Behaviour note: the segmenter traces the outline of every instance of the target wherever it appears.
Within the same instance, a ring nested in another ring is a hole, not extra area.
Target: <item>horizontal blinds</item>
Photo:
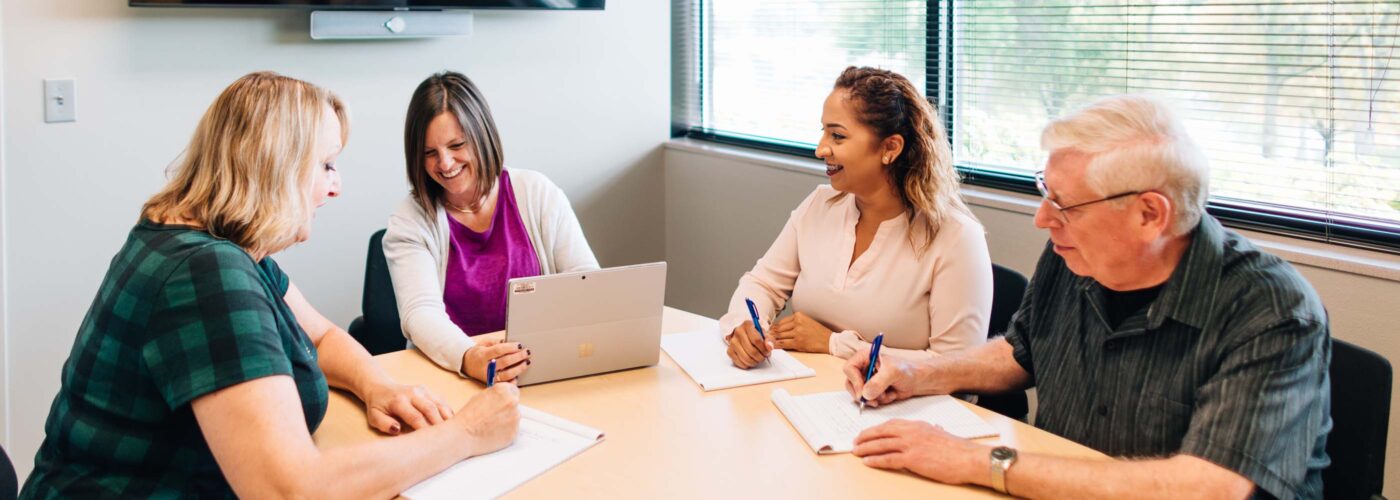
[[[701,59],[698,91],[677,97],[700,113],[692,122],[694,128],[710,133],[756,139],[810,149],[819,138],[821,106],[839,73],[849,65],[873,66],[900,72],[920,88],[925,86],[926,8],[929,2],[901,0],[694,0],[688,3],[700,6]]]
[[[1039,169],[1045,158],[1038,145],[1039,131],[1045,122],[1103,95],[1146,92],[1178,101],[1193,136],[1211,157],[1213,197],[1259,204],[1275,211],[1282,207],[1398,230],[1400,221],[1400,68],[1394,68],[1400,36],[1400,1],[1289,1],[1243,2],[1236,0],[1134,2],[1091,0],[960,0],[946,3],[941,19],[947,21],[951,6],[954,149],[960,165],[1024,173]]]
[[[694,125],[699,123],[701,103],[699,95],[701,89],[702,61],[701,56],[702,44],[701,6],[699,0],[672,0],[671,47],[672,60],[671,73],[672,100],[671,117],[673,135],[682,135]]]

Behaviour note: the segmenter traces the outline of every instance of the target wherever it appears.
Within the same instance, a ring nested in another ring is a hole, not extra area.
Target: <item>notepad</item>
[[[668,356],[693,380],[705,391],[709,391],[814,376],[815,372],[783,350],[772,350],[769,360],[747,370],[735,367],[726,352],[727,347],[718,333],[713,330],[701,330],[662,336],[661,346]]]
[[[473,457],[458,463],[404,491],[402,497],[417,500],[494,498],[501,496],[598,443],[604,438],[604,432],[538,410],[520,406],[521,418],[516,439],[510,446],[489,454]]]
[[[838,391],[792,396],[784,389],[777,389],[770,395],[773,402],[812,449],[819,454],[849,453],[853,447],[853,441],[861,431],[893,419],[921,420],[939,426],[951,434],[969,439],[998,435],[997,431],[970,410],[950,396],[941,395],[912,398],[876,408],[868,407],[860,414],[849,393]]]

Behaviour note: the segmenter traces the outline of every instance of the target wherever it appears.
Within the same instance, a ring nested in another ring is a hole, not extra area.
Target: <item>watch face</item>
[[[1015,450],[1005,447],[996,447],[991,452],[991,458],[997,460],[1006,460],[1015,457]]]

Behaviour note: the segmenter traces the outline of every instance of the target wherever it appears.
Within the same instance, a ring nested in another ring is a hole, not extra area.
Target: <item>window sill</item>
[[[1400,258],[1389,254],[1266,233],[1236,229],[1261,248],[1292,263],[1391,281],[1400,282]],[[669,140],[664,146],[668,149],[728,159],[825,179],[825,164],[817,159],[806,159],[740,147],[682,138]],[[1040,201],[1033,196],[974,186],[965,186],[962,191],[967,202],[972,205],[1028,215],[1034,215]]]

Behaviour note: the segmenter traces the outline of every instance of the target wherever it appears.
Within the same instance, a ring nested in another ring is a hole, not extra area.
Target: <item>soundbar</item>
[[[472,34],[474,17],[471,11],[446,10],[442,11],[312,11],[311,16],[311,38],[317,40],[342,39],[372,39],[440,37],[464,37]]]

